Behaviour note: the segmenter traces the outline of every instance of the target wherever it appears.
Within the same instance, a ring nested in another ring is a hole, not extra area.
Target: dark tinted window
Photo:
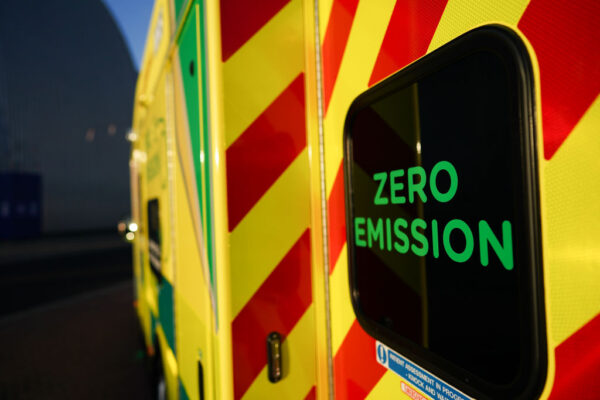
[[[147,204],[148,222],[148,240],[150,265],[155,272],[161,272],[161,238],[159,212],[159,203],[158,199],[150,199]]]
[[[536,213],[531,156],[534,151],[530,144],[534,133],[524,122],[530,120],[523,82],[515,60],[493,47],[466,45],[452,53],[456,59],[446,62],[439,58],[425,59],[404,75],[400,73],[358,98],[349,114],[346,129],[346,164],[349,260],[355,307],[361,321],[372,334],[390,338],[402,349],[410,349],[435,364],[453,371],[458,378],[479,380],[485,384],[508,385],[524,377],[522,368],[531,368],[535,360],[530,350],[535,345],[537,300],[536,277]]]

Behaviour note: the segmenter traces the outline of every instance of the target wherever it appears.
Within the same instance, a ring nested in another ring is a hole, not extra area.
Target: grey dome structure
[[[0,173],[21,175],[32,174],[41,176],[41,204],[42,232],[49,233],[115,228],[118,219],[129,212],[129,184],[128,167],[129,145],[124,137],[131,124],[132,105],[137,75],[125,42],[111,15],[100,0],[53,0],[49,1],[8,0],[0,2]]]

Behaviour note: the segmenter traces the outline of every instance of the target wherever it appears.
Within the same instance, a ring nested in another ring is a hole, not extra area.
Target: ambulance
[[[600,399],[600,4],[595,0],[263,0],[156,0],[135,96],[130,165],[133,222],[139,227],[133,240],[135,303],[154,377],[157,398],[188,399],[591,399]]]

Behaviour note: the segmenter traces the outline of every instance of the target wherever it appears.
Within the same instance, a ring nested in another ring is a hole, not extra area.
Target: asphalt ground
[[[96,232],[57,237],[48,237],[25,241],[7,241],[0,243],[0,316],[29,309],[43,304],[111,285],[126,280],[130,280],[132,275],[131,260],[131,246],[125,242],[114,232]]]
[[[133,304],[131,247],[114,232],[83,232],[26,240],[0,241],[0,399],[151,399],[150,373]]]
[[[125,281],[105,288],[4,317],[0,321],[0,399],[151,399],[150,379],[133,305],[133,290],[131,281]]]

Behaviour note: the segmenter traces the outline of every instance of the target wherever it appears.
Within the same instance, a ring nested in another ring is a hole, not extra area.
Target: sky
[[[139,71],[142,58],[148,27],[150,20],[154,0],[102,0],[112,14],[124,37],[130,51],[135,68]]]

